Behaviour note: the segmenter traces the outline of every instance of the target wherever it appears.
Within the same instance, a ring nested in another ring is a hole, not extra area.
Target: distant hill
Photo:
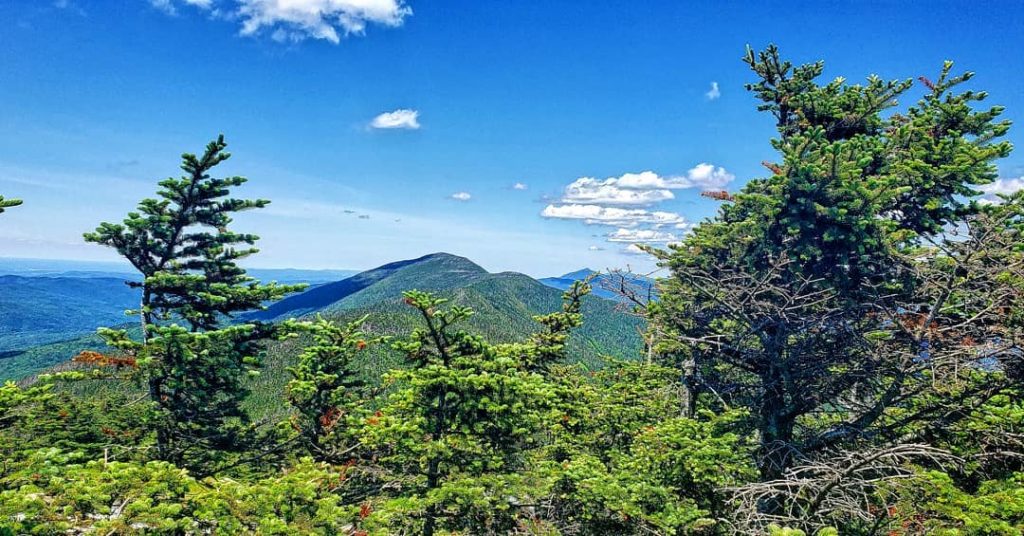
[[[117,263],[110,263],[33,259],[0,258],[0,381],[27,376],[67,359],[81,349],[94,348],[101,344],[95,333],[98,328],[135,322],[124,311],[138,308],[141,292],[126,285],[126,281],[139,279],[137,274]],[[252,269],[248,272],[259,280],[286,283],[306,282],[313,286],[345,278],[358,272],[346,270]]]
[[[55,367],[66,366],[71,359],[84,350],[110,351],[105,342],[95,333],[86,333],[69,339],[44,344],[23,349],[0,353],[0,383],[10,380],[20,381]],[[130,329],[135,325],[125,325]],[[134,331],[141,331],[137,327]]]
[[[129,319],[125,315],[126,310],[138,307],[141,294],[138,289],[130,288],[123,278],[107,277],[78,278],[74,277],[27,277],[7,275],[0,277],[0,358],[7,353],[39,345],[63,340],[94,331],[99,327],[126,323]]]
[[[319,313],[328,317],[347,318],[370,313],[372,323],[388,331],[406,331],[420,323],[412,310],[402,302],[402,292],[411,289],[430,291],[450,299],[452,303],[473,307],[476,313],[467,325],[497,342],[519,340],[538,328],[532,316],[558,310],[561,306],[561,292],[523,274],[512,272],[490,273],[468,259],[445,253],[437,253],[414,259],[390,263],[334,283],[325,284],[274,303],[267,310],[251,313],[249,319],[268,321]],[[570,349],[578,359],[593,359],[605,354],[628,358],[639,349],[638,320],[616,310],[616,302],[592,296],[584,302],[585,324],[573,340]]]
[[[559,310],[562,291],[515,272],[491,273],[466,258],[444,253],[438,253],[414,259],[395,262],[336,281],[321,284],[272,304],[267,310],[250,313],[240,320],[272,321],[315,314],[342,321],[369,314],[368,331],[383,335],[405,335],[420,324],[420,319],[402,300],[402,291],[413,289],[431,291],[450,299],[452,303],[472,307],[477,312],[466,324],[466,328],[495,342],[521,341],[539,328],[532,316]],[[59,316],[64,305],[57,296],[60,288],[74,288],[78,294],[92,298],[70,302],[79,321],[74,327],[56,328],[52,336],[26,335],[25,343],[12,341],[12,351],[0,355],[0,379],[20,379],[66,361],[81,349],[98,347],[101,343],[92,333],[98,326],[121,325],[128,320],[120,312],[137,304],[138,296],[120,280],[109,278],[54,278],[6,276],[37,282],[59,279],[50,295],[25,296],[10,308],[15,312],[31,310],[31,302],[44,303],[52,316]],[[632,358],[640,352],[642,321],[619,311],[617,302],[590,295],[583,303],[584,325],[570,340],[569,353],[572,360],[596,363],[606,356]],[[297,341],[271,344],[267,353],[266,368],[254,386],[256,405],[273,405],[279,402],[275,397],[288,377],[286,370],[297,351]],[[398,355],[386,348],[367,353],[364,365],[368,380],[374,380],[379,373],[398,364]],[[46,325],[43,318],[19,320],[29,333],[33,325]],[[259,402],[264,395],[273,397],[270,401]],[[92,286],[98,282],[108,286],[100,288]],[[96,314],[99,309],[107,311],[105,315]],[[0,280],[0,293],[6,292]],[[112,299],[119,295],[124,303]]]
[[[267,310],[251,314],[248,318],[268,321],[319,314],[342,322],[368,314],[367,331],[379,335],[402,336],[421,325],[421,319],[402,299],[402,292],[411,289],[430,291],[449,299],[451,304],[470,306],[476,312],[465,324],[465,328],[494,342],[520,342],[541,327],[531,319],[535,315],[560,310],[562,292],[525,275],[513,272],[489,273],[468,259],[444,253],[438,253],[410,260],[395,262],[361,273],[342,281],[323,285],[277,302]],[[568,353],[570,361],[599,366],[605,357],[631,359],[641,354],[643,321],[620,311],[618,302],[588,295],[583,304],[584,325],[574,333],[569,342]],[[302,340],[270,344],[264,362],[264,370],[254,381],[248,408],[256,415],[265,415],[285,406],[281,394],[288,379],[287,367],[291,366]],[[383,345],[363,354],[360,365],[368,382],[378,382],[381,373],[400,364],[400,356]]]
[[[302,316],[311,312],[325,312],[351,310],[387,299],[400,300],[402,291],[413,289],[437,291],[457,288],[489,274],[486,270],[465,258],[443,253],[438,253],[414,259],[394,262],[366,271],[340,281],[325,284],[274,303],[266,310],[250,314],[250,318],[262,320]]]
[[[592,276],[591,285],[593,289],[593,294],[604,298],[619,301],[624,301],[624,297],[615,291],[619,288],[621,281],[617,275],[597,272],[586,268],[555,277],[542,278],[538,281],[550,287],[562,290],[568,289],[575,281],[587,279]],[[628,285],[635,291],[646,293],[650,291],[654,295],[654,279],[634,274],[630,274],[626,276]]]

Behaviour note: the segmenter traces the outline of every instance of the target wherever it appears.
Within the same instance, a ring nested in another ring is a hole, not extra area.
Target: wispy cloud
[[[516,190],[523,191],[528,189],[528,187],[525,183],[517,182],[512,185],[512,189]]]
[[[376,129],[409,129],[414,130],[422,127],[418,121],[419,111],[410,109],[398,109],[393,111],[382,113],[375,117],[370,123],[370,127]]]
[[[457,192],[450,195],[449,198],[456,201],[465,202],[471,200],[472,198],[471,194],[464,192]]]
[[[78,4],[71,0],[56,0],[53,2],[53,6],[58,9],[68,11],[76,14],[82,16],[86,16],[87,14],[84,9],[79,6]]]
[[[150,4],[155,8],[169,15],[178,15],[177,4],[184,4],[207,10],[211,9],[213,6],[213,0],[149,0]]]
[[[717,100],[721,95],[718,82],[712,81],[709,91],[705,92],[705,97],[709,100]]]
[[[244,35],[255,35],[269,30],[271,38],[280,41],[300,41],[308,38],[325,40],[335,44],[339,43],[344,36],[364,34],[369,24],[388,27],[400,27],[406,18],[412,15],[412,9],[402,0],[150,0],[151,4],[169,14],[176,14],[177,4],[187,4],[221,14],[226,18],[240,20],[242,25],[240,33]]]

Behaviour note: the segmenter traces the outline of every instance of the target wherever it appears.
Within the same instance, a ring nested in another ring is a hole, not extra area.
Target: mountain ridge
[[[402,301],[403,291],[415,289],[433,292],[457,304],[474,308],[478,313],[467,322],[467,328],[500,342],[515,342],[540,327],[531,318],[557,310],[561,305],[561,291],[522,273],[511,271],[491,273],[466,257],[441,252],[410,259],[395,261],[342,279],[317,285],[269,305],[267,309],[239,315],[241,321],[274,321],[317,314],[343,322],[369,313],[373,325],[391,324],[387,335],[401,335],[418,326],[419,320]],[[122,311],[138,306],[138,289],[128,289],[121,278],[58,278],[9,276],[39,282],[55,280],[83,290],[80,294],[91,296],[97,292],[86,285],[98,282],[117,285],[128,296],[101,316],[80,299],[74,308],[89,320],[73,329],[59,330],[47,336],[16,343],[9,337],[0,336],[0,344],[7,338],[9,348],[0,348],[0,371],[0,379],[10,379],[35,373],[68,359],[76,352],[75,345],[88,343],[88,348],[94,349],[98,341],[93,335],[97,327],[122,325],[130,321]],[[592,361],[606,355],[628,359],[640,347],[639,320],[619,312],[615,303],[596,296],[588,296],[584,301],[585,324],[570,342],[572,353],[581,360]],[[50,304],[50,314],[59,317],[60,308],[66,305],[57,292],[38,301]],[[382,360],[378,368],[394,365],[391,356]]]

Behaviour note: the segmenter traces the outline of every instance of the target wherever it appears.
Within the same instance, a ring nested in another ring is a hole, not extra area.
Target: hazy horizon
[[[35,272],[54,272],[69,271],[122,273],[128,275],[138,273],[127,261],[84,260],[52,258],[13,257],[0,255],[0,275],[17,275]],[[357,273],[376,268],[381,265],[362,267],[347,267],[343,266],[320,268],[301,268],[289,266],[250,265],[243,262],[242,266],[250,270],[283,271],[331,273],[338,272],[348,272]],[[573,270],[557,273],[532,274],[518,270],[493,269],[478,263],[470,257],[456,253],[439,251],[432,254],[445,253],[466,258],[493,273],[512,271],[520,272],[537,279],[552,277],[558,277],[581,270],[602,271],[606,268],[597,269],[586,266],[581,266]],[[415,259],[423,256],[396,258],[389,262]]]

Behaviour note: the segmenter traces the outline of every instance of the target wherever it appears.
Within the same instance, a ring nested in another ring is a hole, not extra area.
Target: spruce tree
[[[306,451],[319,461],[341,463],[350,460],[356,443],[348,424],[359,415],[365,389],[355,364],[357,355],[368,350],[373,342],[360,329],[368,317],[363,317],[341,325],[318,316],[314,321],[287,321],[283,327],[289,337],[301,333],[310,333],[314,341],[303,349],[296,364],[288,369],[292,377],[286,388],[286,397],[296,413],[289,422]]]
[[[530,487],[525,454],[538,446],[538,437],[555,399],[555,386],[539,372],[561,354],[570,329],[579,325],[578,301],[590,290],[586,284],[578,284],[565,294],[563,311],[537,318],[548,330],[527,343],[494,345],[457,327],[474,313],[469,307],[447,306],[447,300],[425,292],[407,291],[404,300],[418,312],[424,326],[393,345],[407,356],[408,368],[390,372],[384,380],[396,387],[377,413],[368,418],[361,434],[363,443],[386,472],[383,476],[397,492],[393,500],[385,501],[366,523],[368,527],[380,523],[382,533],[416,532],[428,536],[441,533],[508,533],[516,528],[519,504],[537,493]]]
[[[257,236],[229,230],[233,213],[265,207],[270,201],[231,198],[231,189],[246,183],[245,177],[233,176],[218,178],[211,176],[212,169],[230,157],[222,135],[207,145],[203,155],[182,154],[182,177],[162,180],[156,198],[146,198],[120,223],[102,223],[94,232],[85,234],[86,241],[113,248],[139,272],[143,281],[130,284],[141,288],[142,297],[139,310],[140,340],[133,340],[125,330],[100,330],[109,343],[135,357],[147,387],[149,399],[157,411],[157,457],[182,463],[188,458],[235,447],[241,429],[233,424],[245,420],[239,404],[246,394],[244,379],[258,364],[258,342],[269,334],[266,325],[231,323],[236,314],[261,308],[264,304],[303,287],[260,283],[250,277],[236,262],[256,253]]]
[[[915,105],[896,110],[898,98],[912,88],[912,80],[886,81],[871,76],[865,84],[849,84],[842,77],[821,85],[822,62],[793,67],[771,46],[759,55],[749,50],[745,60],[758,79],[748,87],[774,119],[780,136],[771,141],[780,161],[764,163],[772,174],[752,181],[728,199],[717,217],[696,227],[684,243],[657,254],[671,272],[662,289],[662,300],[652,306],[663,355],[683,368],[686,383],[713,407],[748,406],[761,446],[758,459],[763,479],[779,479],[793,466],[856,441],[898,437],[942,411],[939,397],[929,400],[922,394],[943,391],[967,398],[998,392],[989,380],[976,385],[964,376],[980,369],[978,345],[992,345],[992,362],[1013,362],[1014,351],[998,344],[1017,332],[998,327],[994,313],[1020,306],[1015,278],[1016,263],[992,263],[992,259],[1013,259],[1016,219],[1008,206],[993,225],[993,210],[973,201],[978,187],[996,178],[994,161],[1009,154],[1011,144],[1000,140],[1010,126],[999,118],[1002,107],[980,108],[986,93],[959,89],[973,74],[954,75],[948,61],[934,82],[921,77],[924,95]],[[892,413],[908,412],[899,426],[889,419]],[[696,405],[691,396],[686,409],[691,415]]]

